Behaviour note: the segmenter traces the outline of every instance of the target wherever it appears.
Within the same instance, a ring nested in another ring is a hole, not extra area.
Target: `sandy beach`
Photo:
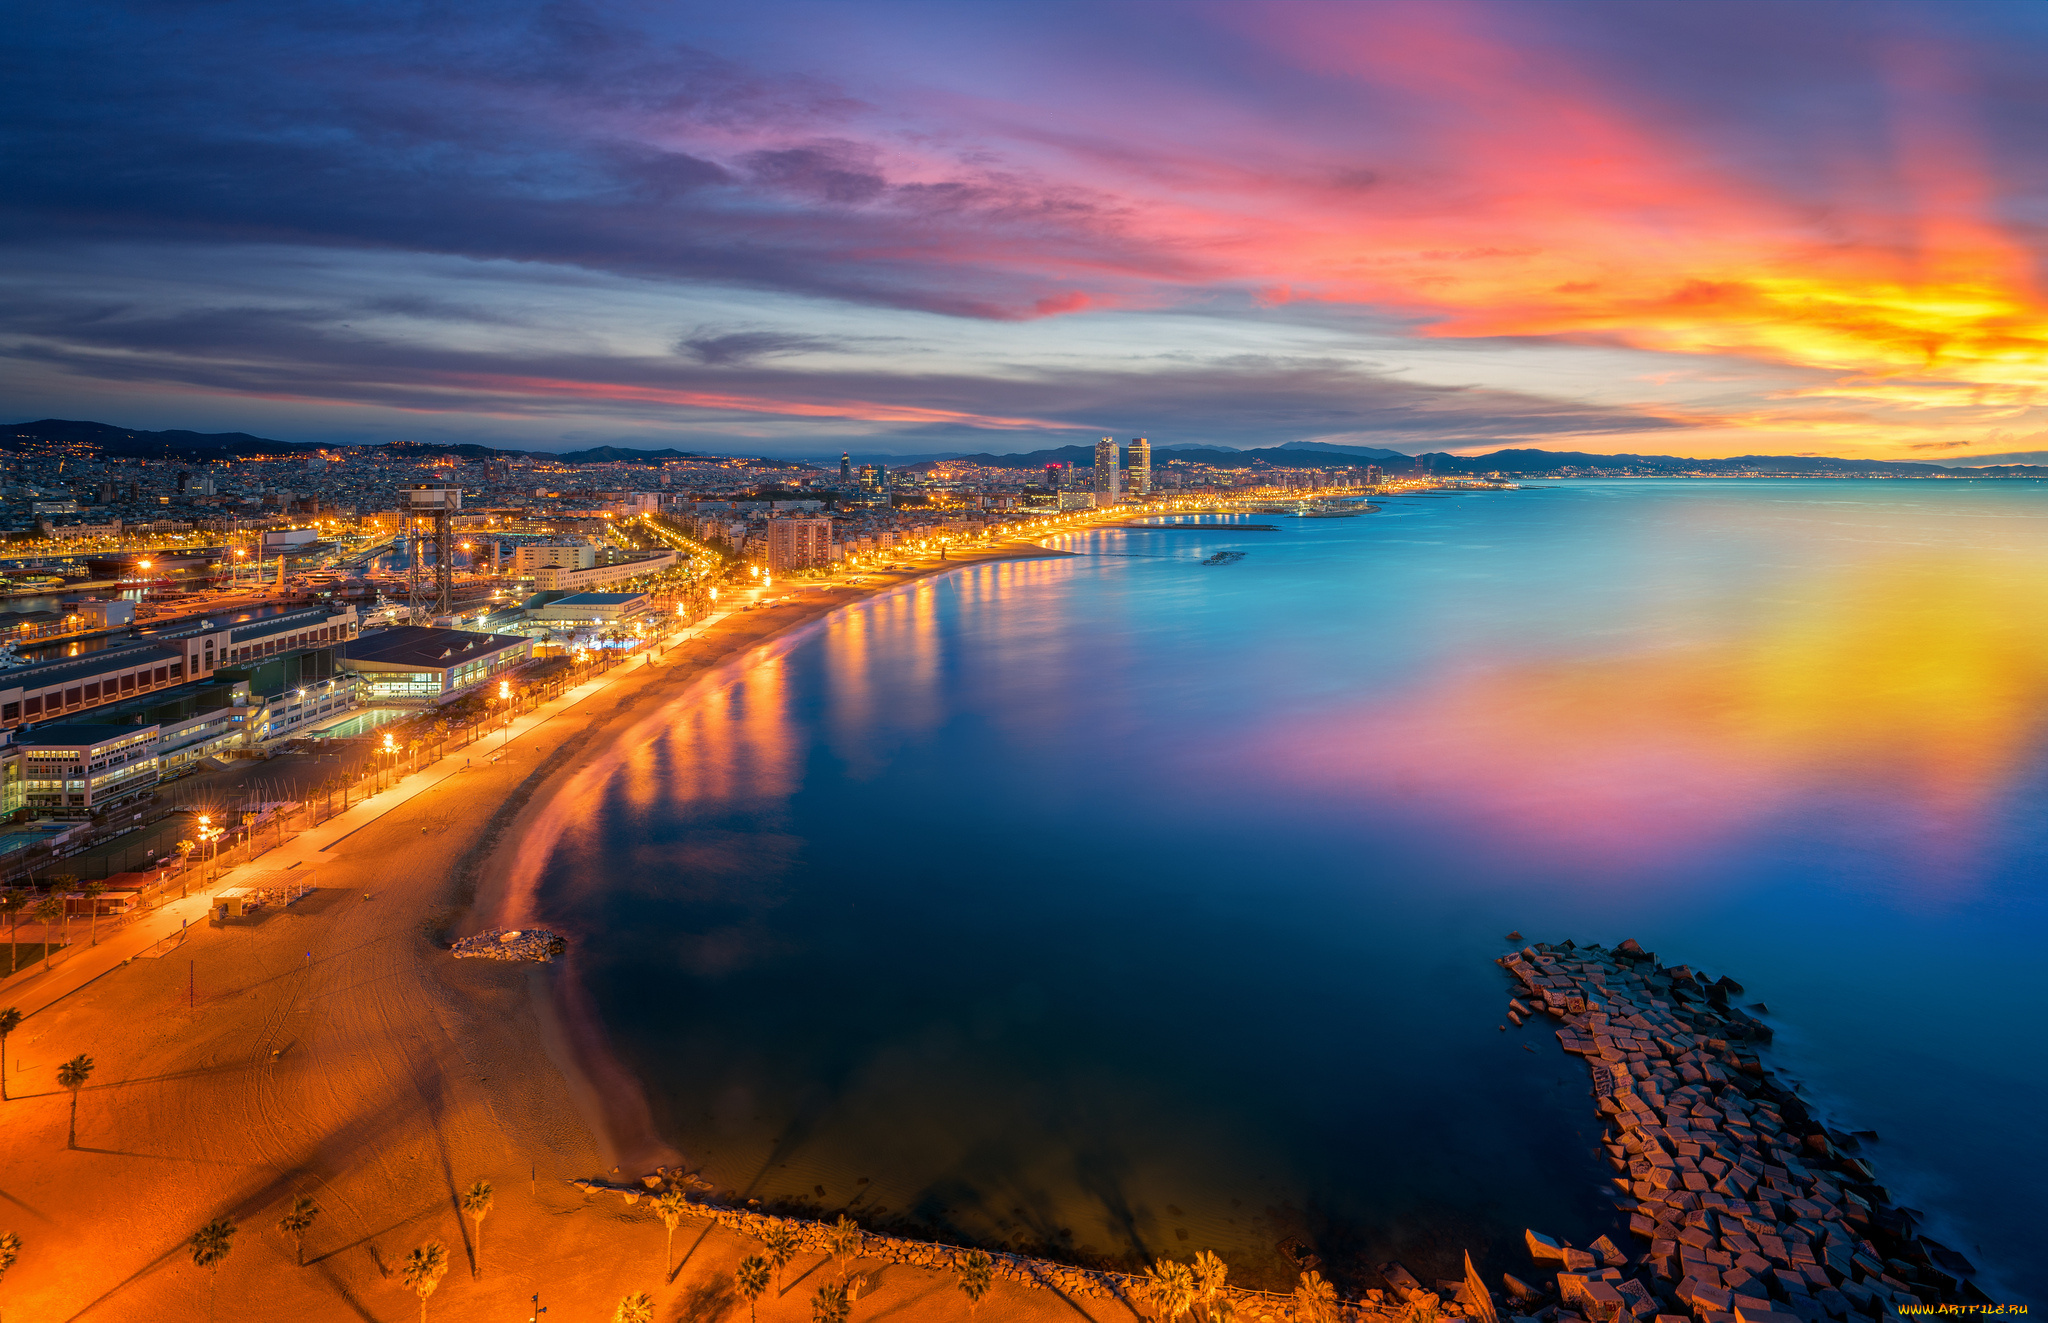
[[[924,576],[983,561],[1062,554],[1017,541],[834,587],[788,593],[789,605],[727,613],[647,662],[637,659],[526,719],[502,748],[495,736],[417,774],[390,797],[302,836],[257,866],[310,870],[318,892],[292,908],[145,952],[76,988],[13,981],[1,1001],[32,1013],[6,1043],[6,1140],[0,1144],[0,1228],[23,1238],[21,1258],[0,1283],[0,1318],[18,1320],[262,1318],[393,1320],[418,1316],[419,1301],[399,1278],[405,1255],[428,1241],[445,1245],[452,1267],[428,1303],[428,1318],[529,1318],[536,1293],[553,1319],[608,1319],[626,1292],[650,1292],[661,1320],[745,1317],[730,1271],[757,1244],[735,1233],[687,1220],[676,1234],[674,1275],[664,1274],[664,1229],[650,1207],[585,1196],[570,1179],[633,1175],[670,1156],[649,1126],[636,1083],[616,1072],[565,968],[451,959],[430,936],[514,923],[550,839],[556,805],[645,722],[719,668],[781,641],[840,606]],[[856,1316],[939,1320],[967,1312],[950,1275],[894,1264],[879,1271]],[[983,1309],[987,1318],[1131,1317],[1123,1306],[999,1284]],[[765,1319],[809,1318],[817,1256],[800,1257],[759,1309]],[[217,1216],[238,1224],[234,1248],[215,1274],[193,1267],[185,1242]],[[300,1194],[322,1209],[304,1241],[304,1268],[276,1221]],[[57,1065],[82,1053],[96,1065],[77,1097],[77,1146],[66,1147],[73,1095],[56,1084]],[[461,1215],[459,1193],[481,1178],[496,1191],[481,1229]]]

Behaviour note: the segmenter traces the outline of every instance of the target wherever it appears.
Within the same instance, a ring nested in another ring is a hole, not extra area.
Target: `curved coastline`
[[[628,683],[608,713],[592,715],[588,739],[539,786],[483,861],[484,878],[461,923],[462,933],[528,925],[543,872],[581,796],[598,792],[650,729],[672,723],[678,711],[698,703],[754,666],[787,652],[822,629],[838,613],[959,570],[998,561],[1066,557],[1080,554],[1019,540],[922,567],[890,582],[853,587],[852,595],[805,604],[767,630],[712,643],[708,654],[644,664],[648,677],[619,677]],[[612,1052],[608,1030],[580,978],[574,948],[555,977],[529,980],[530,1001],[548,1057],[562,1075],[575,1111],[616,1167],[644,1171],[681,1160],[681,1155],[655,1129],[644,1085]],[[658,694],[654,709],[614,729],[605,729],[647,697]],[[670,646],[668,652],[705,643],[708,631]],[[711,623],[748,623],[733,612]],[[659,690],[680,681],[682,687],[664,695]]]

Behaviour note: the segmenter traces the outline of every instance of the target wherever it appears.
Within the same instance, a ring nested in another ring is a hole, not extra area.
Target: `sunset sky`
[[[321,441],[464,440],[550,450],[602,443],[789,455],[1021,451],[1114,435],[1246,447],[1303,440],[1472,453],[1509,445],[1708,456],[1786,452],[1961,463],[2048,450],[2048,304],[2039,288],[2048,211],[2048,8],[2039,5],[1647,3],[515,4],[36,5],[13,15],[0,196],[0,412]]]

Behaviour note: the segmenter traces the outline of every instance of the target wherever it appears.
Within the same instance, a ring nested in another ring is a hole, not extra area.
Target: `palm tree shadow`
[[[675,1317],[695,1323],[715,1323],[733,1309],[738,1300],[732,1275],[722,1272],[715,1272],[706,1280],[698,1283],[687,1292],[678,1303],[680,1309]]]

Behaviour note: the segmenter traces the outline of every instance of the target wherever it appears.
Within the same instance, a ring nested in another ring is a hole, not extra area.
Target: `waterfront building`
[[[340,649],[342,664],[364,677],[366,698],[376,702],[410,705],[440,705],[489,682],[497,673],[526,659],[532,651],[530,639],[410,625],[384,630],[350,642]]]
[[[194,681],[95,711],[95,724],[130,726],[153,725],[158,729],[156,748],[160,772],[167,777],[204,758],[225,756],[243,745],[247,721],[256,710],[249,703],[249,682],[241,679]]]
[[[1095,508],[1098,504],[1098,493],[1063,490],[1058,493],[1058,508],[1061,512]]]
[[[519,577],[533,577],[541,568],[588,569],[597,563],[597,549],[594,545],[583,542],[522,543],[514,554],[514,574]]]
[[[160,770],[155,748],[159,729],[154,725],[117,725],[79,722],[50,725],[20,734],[12,751],[19,764],[24,803],[30,810],[58,817],[82,817],[149,792],[157,783]]]
[[[1148,438],[1138,437],[1131,442],[1128,454],[1128,464],[1129,478],[1127,488],[1131,494],[1140,497],[1148,497],[1152,491],[1151,468],[1151,450]]]
[[[833,523],[829,518],[773,518],[768,522],[767,565],[770,574],[786,574],[797,570],[820,567],[830,562]]]
[[[1096,444],[1093,490],[1104,504],[1113,503],[1118,499],[1120,490],[1119,449],[1112,438],[1104,437]]]
[[[560,597],[529,608],[525,614],[530,621],[570,625],[615,624],[649,612],[654,608],[653,596],[643,593],[579,593]]]
[[[610,564],[598,564],[579,569],[542,567],[534,572],[534,586],[537,591],[577,592],[600,587],[668,569],[676,563],[679,555],[673,548],[644,554]]]

